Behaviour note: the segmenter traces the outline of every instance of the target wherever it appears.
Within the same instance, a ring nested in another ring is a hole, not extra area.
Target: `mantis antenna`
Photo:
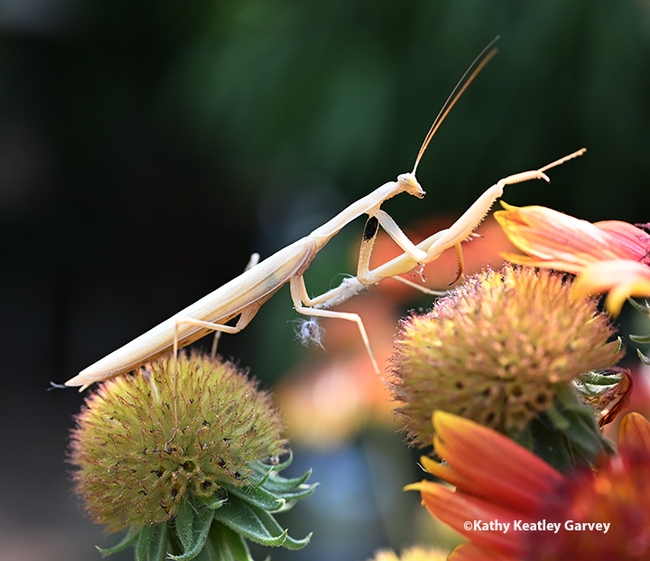
[[[480,52],[464,73],[446,100],[433,122],[422,144],[415,161],[414,167],[411,173],[415,175],[419,163],[431,140],[449,113],[456,103],[476,77],[493,57],[498,53],[498,49],[491,46],[501,37],[497,36]]]

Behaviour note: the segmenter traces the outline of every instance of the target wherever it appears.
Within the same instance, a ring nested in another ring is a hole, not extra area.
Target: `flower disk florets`
[[[278,456],[284,451],[283,426],[278,413],[271,403],[271,399],[231,363],[195,355],[178,357],[176,387],[173,360],[162,360],[132,376],[121,376],[105,382],[96,392],[88,397],[84,408],[77,418],[71,441],[71,463],[78,468],[74,475],[76,490],[85,500],[87,509],[95,522],[107,525],[109,531],[116,531],[128,526],[135,528],[166,521],[175,516],[181,499],[189,493],[201,498],[209,497],[219,490],[220,484],[245,485],[252,474],[247,462]]]
[[[500,271],[487,270],[469,278],[459,287],[437,301],[430,312],[424,315],[415,315],[403,321],[392,360],[395,377],[394,393],[401,406],[396,410],[404,421],[409,440],[422,447],[429,445],[433,436],[430,414],[439,409],[461,415],[506,433],[519,433],[533,417],[551,407],[558,384],[565,384],[578,375],[594,369],[604,369],[616,363],[622,353],[618,341],[611,341],[614,331],[607,316],[598,312],[596,301],[589,299],[572,300],[566,276],[529,268],[507,267]]]

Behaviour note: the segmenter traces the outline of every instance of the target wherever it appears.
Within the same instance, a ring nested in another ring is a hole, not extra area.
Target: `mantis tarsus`
[[[425,194],[415,175],[419,163],[431,139],[450,110],[476,75],[497,51],[493,50],[484,56],[491,44],[478,57],[463,76],[438,115],[426,136],[418,154],[412,171],[398,176],[397,180],[386,183],[352,204],[330,220],[304,237],[258,263],[253,263],[242,274],[82,371],[66,382],[65,386],[81,386],[80,392],[93,383],[132,371],[155,359],[172,351],[177,355],[178,349],[192,343],[210,332],[237,333],[247,326],[262,305],[288,281],[295,310],[304,316],[337,318],[355,322],[377,373],[379,369],[372,353],[363,323],[357,314],[327,309],[352,297],[364,288],[388,277],[395,277],[434,260],[446,249],[455,247],[460,256],[460,243],[468,238],[481,221],[495,200],[502,194],[504,185],[534,178],[548,179],[543,171],[577,155],[576,153],[541,169],[505,178],[486,191],[455,224],[415,245],[400,229],[391,217],[380,208],[385,201],[404,191],[421,199]],[[369,216],[364,233],[356,277],[346,280],[339,286],[315,298],[309,298],[302,275],[323,246],[345,226],[363,213]],[[379,224],[405,253],[373,270],[369,268],[370,255]],[[226,325],[236,318],[235,325]]]

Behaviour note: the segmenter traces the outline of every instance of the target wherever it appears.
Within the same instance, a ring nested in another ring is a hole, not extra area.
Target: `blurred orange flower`
[[[579,275],[574,285],[574,293],[578,298],[594,293],[609,292],[606,302],[607,309],[615,316],[619,313],[627,296],[650,296],[650,235],[642,229],[622,221],[604,221],[592,223],[540,206],[515,207],[502,202],[505,210],[494,212],[495,218],[513,244],[527,255],[504,253],[504,257],[515,263],[555,269]]]
[[[455,492],[443,484],[425,481],[407,486],[407,490],[419,490],[428,511],[472,540],[453,551],[449,559],[455,561],[492,559],[514,561],[524,559],[534,561],[563,559],[582,560],[604,559],[629,560],[647,559],[650,554],[650,495],[647,491],[647,482],[650,478],[650,422],[635,412],[624,417],[619,430],[619,455],[603,457],[593,472],[585,468],[562,474],[510,439],[488,428],[449,413],[438,411],[433,416],[435,431],[434,446],[437,454],[445,460],[443,464],[424,457],[421,462],[429,472],[456,486]]]

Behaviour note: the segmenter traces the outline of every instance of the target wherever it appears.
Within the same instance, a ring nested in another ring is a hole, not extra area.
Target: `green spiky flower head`
[[[423,315],[415,315],[403,321],[392,360],[395,378],[394,395],[400,403],[397,412],[404,422],[408,437],[414,444],[423,447],[431,443],[433,435],[431,414],[439,409],[466,417],[515,437],[520,434],[532,419],[554,407],[554,399],[578,375],[597,369],[604,369],[616,363],[622,354],[619,343],[611,340],[614,332],[607,315],[598,312],[597,301],[590,299],[572,299],[570,291],[570,283],[566,276],[545,270],[507,266],[500,271],[486,270],[467,279],[463,284],[435,302],[432,311]]]
[[[291,463],[291,458],[279,461],[287,443],[282,437],[283,425],[270,397],[231,363],[193,354],[177,359],[163,359],[131,376],[118,377],[106,382],[88,398],[72,433],[70,461],[75,466],[74,483],[93,519],[113,532],[128,527],[129,531],[119,544],[109,549],[99,549],[104,554],[116,553],[134,544],[136,561],[190,560],[196,558],[208,561],[227,559],[235,561],[252,561],[247,540],[266,546],[300,549],[310,541],[310,535],[296,540],[275,519],[275,514],[289,509],[298,501],[312,494],[316,484],[306,484],[310,471],[299,477],[287,479],[278,474]]]
[[[84,408],[77,418],[77,425],[72,434],[71,463],[78,468],[74,476],[76,490],[85,500],[86,507],[95,522],[107,525],[109,531],[116,531],[128,526],[141,527],[169,520],[176,515],[181,501],[189,492],[196,497],[210,497],[223,485],[245,486],[249,482],[252,471],[248,462],[278,456],[284,451],[283,424],[269,397],[231,363],[194,355],[181,355],[177,365],[177,388],[174,383],[173,360],[166,359],[133,376],[122,376],[107,381],[93,394],[88,397]]]

